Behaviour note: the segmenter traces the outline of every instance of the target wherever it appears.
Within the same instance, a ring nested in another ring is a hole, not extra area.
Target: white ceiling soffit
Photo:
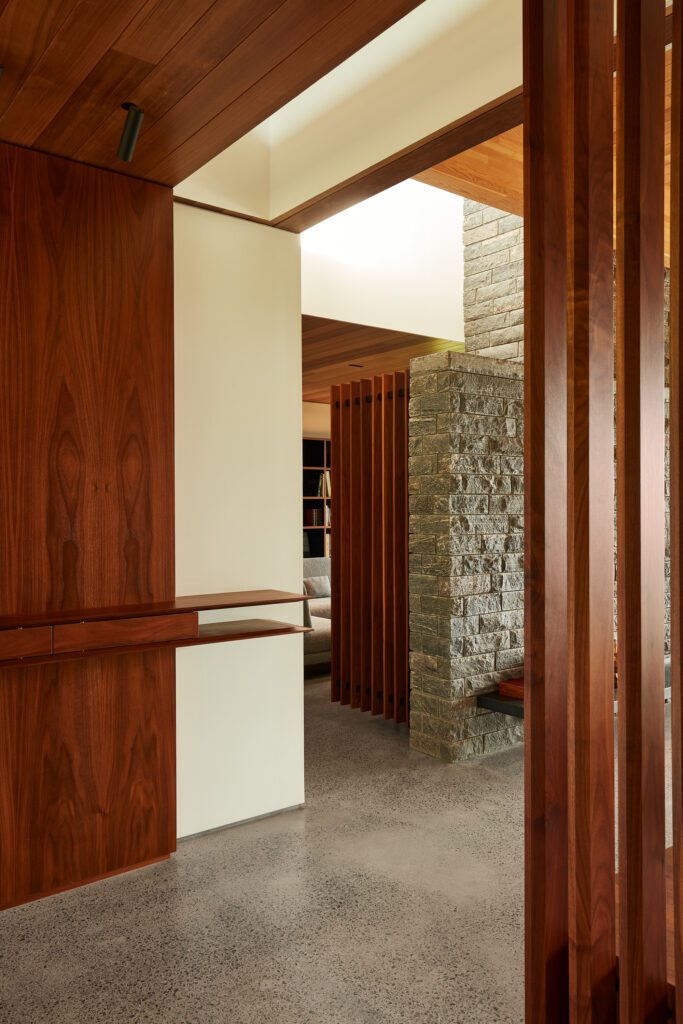
[[[176,195],[268,219],[276,217],[522,84],[522,0],[426,0],[417,8],[277,112],[272,117],[175,188]]]

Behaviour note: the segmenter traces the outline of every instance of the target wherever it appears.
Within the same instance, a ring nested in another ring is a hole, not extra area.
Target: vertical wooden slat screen
[[[524,0],[525,401],[525,983],[527,1024],[561,1024],[568,1019],[567,686],[567,342],[566,119],[567,96],[566,0]]]
[[[571,0],[567,6],[568,85],[567,158],[568,276],[567,334],[568,432],[568,906],[570,1018],[578,1024],[615,1024],[617,1009],[615,926],[614,722],[614,488],[613,150],[613,0]]]
[[[351,551],[350,537],[351,527],[351,384],[343,384],[341,388],[340,404],[341,408],[341,417],[339,441],[339,450],[340,472],[337,485],[339,496],[340,541],[337,553],[332,552],[333,565],[332,575],[335,575],[334,565],[338,564],[340,581],[338,612],[341,638],[339,656],[340,698],[341,704],[350,704],[351,700],[351,605],[348,599],[351,585],[350,579]],[[335,515],[334,498],[335,491],[333,482],[332,497],[332,519]],[[333,438],[332,449],[336,445]]]
[[[394,489],[394,673],[395,684],[394,703],[396,722],[407,721],[408,696],[408,570],[407,471],[408,423],[406,397],[408,385],[407,372],[395,372],[394,377],[394,398],[393,403],[394,429],[393,469]]]
[[[336,614],[331,620],[331,692],[333,701],[339,701],[341,694],[341,616]],[[340,455],[340,445],[331,445],[331,479],[333,483],[333,501],[340,510],[343,506],[341,497],[342,479]],[[336,385],[331,388],[331,435],[338,438],[341,433],[341,386]],[[341,565],[337,553],[341,551],[341,525],[343,516],[331,516],[331,552],[336,564]],[[332,606],[339,608],[341,589],[341,571],[334,571],[331,578],[331,588]]]
[[[670,216],[670,553],[671,635],[671,692],[673,847],[673,949],[669,954],[673,953],[676,980],[675,1019],[683,1022],[683,695],[681,664],[683,653],[683,575],[682,571],[683,447],[681,443],[681,430],[683,423],[683,367],[681,348],[682,227],[681,216],[681,199],[683,195],[683,178],[680,165],[683,122],[683,104],[680,97],[683,84],[683,0],[675,0],[673,13]]]
[[[380,398],[382,391],[382,377],[374,376],[372,384],[372,417],[373,421],[372,436],[372,509],[373,535],[372,568],[372,664],[371,691],[371,710],[373,715],[383,714],[383,681],[384,651],[383,624],[384,595],[383,582],[383,547],[382,543],[383,523],[382,495],[383,491],[382,457],[383,445],[383,408]]]
[[[619,767],[619,940],[620,1016],[622,1024],[667,1020],[665,919],[664,691],[664,344],[663,340],[664,218],[664,4],[650,0],[619,0],[617,8],[617,156],[616,166],[617,368],[617,576]]]
[[[382,380],[382,412],[383,428],[382,473],[383,529],[382,536],[383,558],[383,662],[383,712],[385,718],[392,718],[394,714],[394,614],[394,476],[393,453],[394,441],[393,392],[393,374],[384,374]]]
[[[407,471],[407,431],[408,373],[396,373],[343,385],[332,390],[332,464],[339,474],[333,484],[332,513],[333,602],[332,607],[332,699],[403,723],[408,718]]]
[[[372,466],[373,444],[373,404],[372,399],[373,385],[371,380],[362,380],[361,386],[362,448],[360,456],[361,466],[361,513],[362,517],[361,540],[362,545],[361,568],[362,613],[361,632],[362,653],[361,657],[362,667],[361,675],[362,681],[361,710],[367,711],[372,709],[372,605],[373,514],[373,473]]]
[[[665,2],[659,0],[617,0],[616,304],[619,884],[615,886],[614,751],[613,751],[613,6],[611,0],[524,0],[524,94],[525,94],[526,1021],[642,1024],[667,1020],[664,815],[664,105]],[[679,979],[683,981],[683,707],[681,705],[681,501],[683,500],[683,370],[680,349],[681,224],[680,203],[681,51],[683,28],[679,0],[676,0],[673,39],[672,221],[671,535],[675,947]],[[678,1020],[683,1021],[683,997],[677,985]]]
[[[349,458],[350,498],[349,569],[349,578],[351,584],[346,592],[348,606],[350,610],[350,702],[352,708],[359,708],[361,704],[362,626],[363,567],[362,562],[362,508],[361,473],[363,442],[362,430],[361,385],[360,380],[350,384],[350,417]]]

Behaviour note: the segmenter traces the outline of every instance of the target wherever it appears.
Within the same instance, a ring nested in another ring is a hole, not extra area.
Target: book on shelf
[[[324,496],[330,498],[331,498],[331,476],[329,470],[324,470]]]

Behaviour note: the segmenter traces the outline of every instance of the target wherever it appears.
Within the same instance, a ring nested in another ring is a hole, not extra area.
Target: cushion
[[[309,601],[306,599],[303,603],[303,623],[304,627],[310,628],[312,627],[311,614],[309,606]]]
[[[304,602],[310,604],[310,611],[311,615],[321,617],[327,619],[331,618],[331,597],[324,597],[322,598],[313,598],[308,602]]]
[[[304,585],[306,589],[306,593],[311,597],[316,598],[326,598],[331,596],[331,588],[329,576],[315,576],[304,579]]]
[[[330,620],[321,618],[312,617],[313,632],[304,635],[304,648],[305,654],[320,653],[329,652],[331,644],[331,635]]]

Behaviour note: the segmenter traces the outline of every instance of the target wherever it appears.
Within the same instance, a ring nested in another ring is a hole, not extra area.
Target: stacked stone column
[[[412,360],[409,434],[410,552],[411,746],[449,762],[501,749],[520,740],[524,732],[521,721],[477,708],[476,695],[495,688],[501,679],[521,676],[523,664],[523,368],[518,364],[451,352],[444,352]]]

